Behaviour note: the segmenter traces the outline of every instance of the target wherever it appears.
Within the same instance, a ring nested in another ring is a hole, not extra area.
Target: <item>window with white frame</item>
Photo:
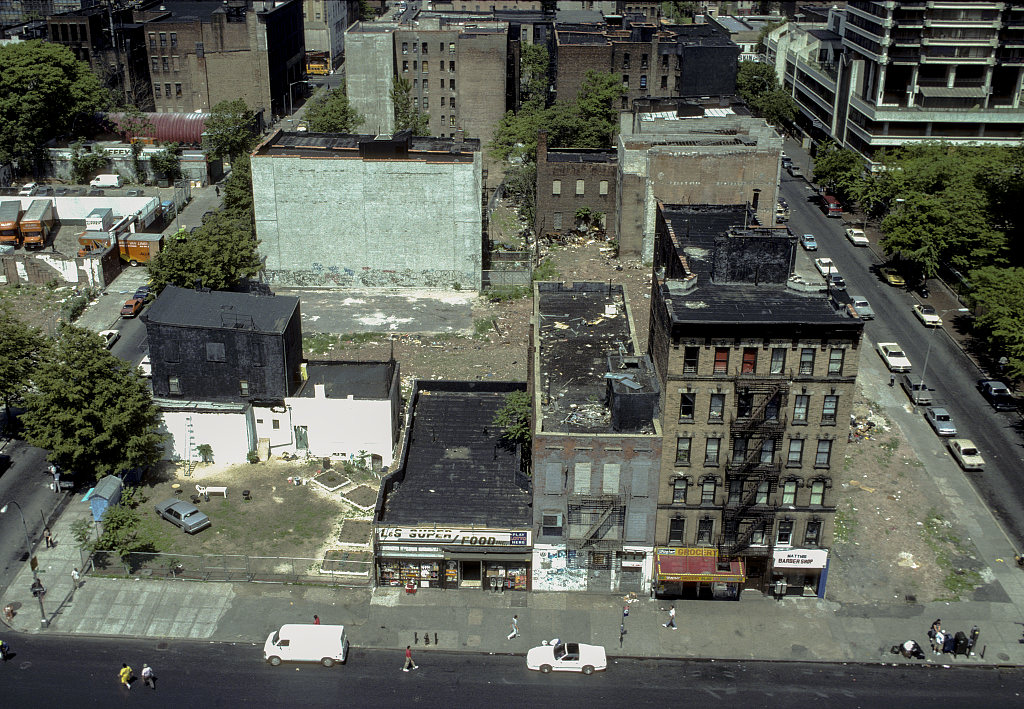
[[[810,492],[810,506],[823,506],[825,487],[825,482],[820,480],[812,481]]]
[[[792,538],[794,522],[789,520],[779,521],[778,533],[776,539],[776,546],[790,546],[792,542]]]
[[[802,457],[804,446],[804,439],[790,439],[787,460],[787,465],[798,466],[802,464]]]
[[[794,480],[788,480],[783,483],[782,502],[783,505],[795,505],[797,486],[797,482]]]

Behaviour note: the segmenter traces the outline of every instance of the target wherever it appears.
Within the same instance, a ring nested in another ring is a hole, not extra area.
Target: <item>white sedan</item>
[[[927,327],[942,327],[942,320],[933,306],[925,304],[914,304],[913,310],[918,319]]]
[[[856,228],[847,228],[845,232],[847,238],[854,246],[869,246],[869,241],[863,230]]]
[[[103,339],[105,348],[110,350],[120,337],[120,332],[117,330],[103,330],[98,333]]]
[[[560,671],[581,672],[588,675],[596,671],[602,671],[607,669],[607,659],[605,649],[601,646],[597,646],[578,643],[560,643],[544,645],[530,649],[527,655],[527,667],[531,670],[538,670],[543,673],[549,673],[553,671]]]
[[[898,344],[894,342],[881,342],[877,344],[877,350],[887,367],[892,372],[909,372],[912,366],[909,359]]]
[[[947,441],[947,447],[954,458],[964,470],[974,470],[979,471],[984,469],[985,461],[972,441],[968,439],[964,439],[952,438]]]

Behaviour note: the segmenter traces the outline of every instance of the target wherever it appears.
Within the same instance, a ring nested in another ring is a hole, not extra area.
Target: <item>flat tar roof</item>
[[[305,369],[307,377],[296,396],[310,398],[315,396],[315,385],[324,385],[327,398],[342,399],[351,395],[356,399],[367,399],[382,400],[388,398],[396,366],[396,362],[366,362],[346,361],[344,362],[311,362],[306,364]]]
[[[269,333],[283,334],[291,318],[298,312],[299,298],[291,296],[270,296],[221,291],[199,291],[167,285],[144,315],[146,321],[188,327],[239,329]]]

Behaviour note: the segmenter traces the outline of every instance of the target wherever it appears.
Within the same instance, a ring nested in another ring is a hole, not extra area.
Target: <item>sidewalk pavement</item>
[[[72,523],[91,514],[79,494],[52,528],[57,548],[38,550],[39,576],[47,590],[44,601],[49,627],[41,628],[38,604],[31,594],[32,572],[26,563],[0,601],[15,608],[14,618],[3,622],[15,631],[73,635],[167,638],[262,644],[269,632],[285,623],[310,623],[315,613],[326,623],[347,624],[354,648],[401,649],[410,644],[420,652],[432,650],[520,654],[551,636],[604,645],[612,656],[838,662],[911,662],[889,652],[890,647],[913,638],[927,649],[926,631],[936,617],[947,630],[969,632],[973,624],[981,628],[978,644],[972,657],[928,654],[927,662],[954,665],[1024,665],[1024,612],[1024,572],[1013,565],[1013,552],[987,510],[978,510],[978,499],[954,480],[944,480],[952,505],[990,566],[987,585],[974,600],[920,604],[893,603],[862,605],[793,597],[778,601],[746,590],[739,601],[637,599],[630,603],[622,595],[602,594],[422,589],[410,596],[403,588],[347,589],[314,586],[83,577],[81,587],[73,593],[71,571],[82,559],[70,532]],[[670,604],[676,605],[678,630],[663,628]],[[512,640],[506,639],[513,613],[518,615],[521,636]],[[620,622],[627,632],[620,639]]]

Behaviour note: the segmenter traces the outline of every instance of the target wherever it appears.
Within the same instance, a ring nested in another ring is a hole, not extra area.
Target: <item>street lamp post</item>
[[[934,327],[931,335],[928,339],[928,345],[920,379],[919,384],[923,387],[932,345],[935,338],[935,331],[942,329],[939,327]],[[937,311],[940,317],[944,316],[946,313],[955,311],[961,313],[969,312],[970,311],[966,308],[945,309],[947,310]],[[916,404],[916,399],[914,403]]]
[[[41,614],[41,627],[48,627],[48,622],[43,603],[43,595],[35,565],[32,564],[32,548],[27,526],[27,522],[20,504],[13,500],[0,507],[0,514],[6,513],[9,506],[12,504],[16,506],[22,519],[25,535],[26,546],[33,575],[33,591],[38,600]]]
[[[292,115],[293,104],[292,95],[292,87],[297,84],[301,84],[304,83],[309,84],[308,80],[301,80],[290,83],[288,89],[288,100],[289,110],[288,112],[289,116]]]

